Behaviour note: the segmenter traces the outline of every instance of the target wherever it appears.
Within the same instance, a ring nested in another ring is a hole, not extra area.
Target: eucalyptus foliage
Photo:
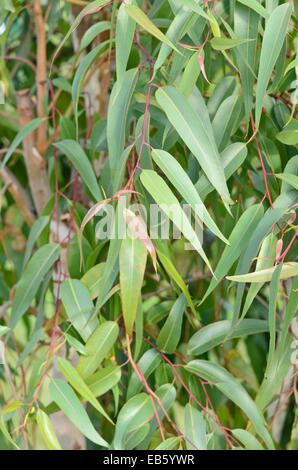
[[[297,449],[298,277],[296,210],[298,206],[297,35],[297,3],[283,0],[252,0],[210,1],[183,0],[3,1],[0,13],[0,78],[4,104],[0,104],[0,243],[0,449],[61,449],[74,448],[127,450],[132,449]],[[157,219],[152,221],[151,207],[157,210]],[[161,235],[165,223],[170,228],[166,236]]]

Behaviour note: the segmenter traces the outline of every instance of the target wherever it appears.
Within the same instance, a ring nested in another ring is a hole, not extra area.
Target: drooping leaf
[[[197,159],[207,177],[221,196],[225,204],[231,204],[231,199],[227,187],[223,169],[214,139],[210,121],[202,121],[200,115],[195,112],[182,94],[177,90],[169,86],[157,90],[156,95],[156,99],[166,114],[169,120],[180,136]]]
[[[98,185],[94,171],[88,158],[81,146],[75,141],[71,140],[65,140],[54,144],[61,152],[67,156],[70,161],[74,166],[95,200],[96,202],[102,199],[101,192]]]
[[[277,7],[272,13],[266,25],[263,40],[261,52],[260,61],[256,91],[256,103],[255,120],[256,128],[259,127],[263,103],[263,101],[270,78],[275,64],[285,39],[288,25],[292,11],[292,4],[287,3]]]
[[[60,255],[60,246],[56,244],[46,244],[36,251],[35,253],[28,263],[17,286],[16,292],[12,306],[12,311],[10,321],[11,328],[14,328],[28,308],[33,300],[44,277],[51,268]]]
[[[93,372],[98,368],[105,357],[107,357],[114,345],[119,333],[119,328],[117,323],[112,321],[106,321],[97,327],[88,340],[86,344],[86,356],[82,356],[78,363],[77,369],[83,379],[90,377]]]
[[[180,339],[182,326],[183,315],[186,305],[186,301],[185,297],[182,293],[173,306],[168,316],[166,321],[161,330],[157,339],[157,344],[160,349],[166,353],[171,354],[175,351]]]
[[[161,208],[169,219],[173,221],[174,224],[197,251],[205,262],[212,273],[212,270],[209,261],[204,252],[200,241],[196,233],[192,227],[186,215],[180,206],[179,201],[165,182],[154,170],[143,170],[140,177],[143,185],[156,202]]]
[[[86,411],[80,402],[80,401],[70,386],[64,381],[60,379],[52,379],[49,386],[50,396],[69,419],[89,440],[103,447],[109,447],[109,445],[100,435],[95,429]]]
[[[185,413],[184,422],[185,436],[186,446],[188,450],[207,450],[207,432],[205,419],[200,411],[195,408],[188,403],[185,407]]]
[[[211,362],[203,360],[195,360],[188,363],[185,367],[186,370],[207,380],[214,384],[218,389],[238,406],[241,408],[251,421],[260,437],[264,440],[269,449],[275,448],[274,447],[272,439],[266,427],[264,418],[249,395],[244,388],[226,369]]]
[[[94,314],[94,307],[87,288],[82,283],[82,282],[76,279],[69,279],[63,283],[61,287],[61,298],[67,314],[72,324],[82,338],[86,341],[94,331],[98,325],[98,321]]]
[[[244,319],[233,329],[232,321],[228,320],[223,320],[208,324],[193,335],[190,339],[188,345],[188,353],[195,356],[200,355],[213,348],[224,343],[228,339],[232,339],[244,337],[268,331],[268,322],[264,320],[250,319]]]
[[[227,276],[227,280],[228,279],[235,282],[254,283],[265,282],[269,282],[272,278],[273,274],[275,270],[275,266],[267,269],[262,270],[251,273],[233,276]],[[280,279],[284,280],[294,276],[298,275],[298,263],[293,262],[289,262],[283,264],[280,276]]]
[[[147,255],[146,249],[139,239],[128,236],[122,241],[119,255],[120,275],[120,288],[123,312],[124,320],[127,334],[130,335],[132,334],[137,311],[139,294],[140,294],[143,281],[146,263]]]
[[[38,426],[39,430],[46,445],[49,450],[61,450],[61,447],[56,435],[55,432],[53,425],[50,419],[47,414],[40,409],[36,411],[36,419]]]

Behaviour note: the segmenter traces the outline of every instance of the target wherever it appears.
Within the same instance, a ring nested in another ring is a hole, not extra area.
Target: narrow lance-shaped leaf
[[[268,331],[268,323],[266,320],[248,319],[244,319],[233,328],[232,321],[230,320],[223,320],[208,324],[202,328],[191,337],[188,344],[188,353],[191,355],[200,355],[213,348],[224,343],[228,339],[240,338]]]
[[[162,33],[141,9],[135,5],[126,5],[125,7],[126,11],[130,17],[134,20],[143,28],[152,35],[156,37],[160,41],[171,47],[174,50],[179,53],[180,53],[176,46],[171,42],[169,38]]]
[[[136,238],[127,235],[125,239],[122,242],[119,255],[120,273],[120,288],[123,313],[126,331],[128,335],[132,334],[137,311],[139,294],[140,294],[143,281],[147,256],[147,252],[145,246]]]
[[[83,398],[91,403],[93,407],[109,421],[113,424],[113,422],[96,398],[93,393],[78,372],[67,360],[63,358],[58,358],[58,366],[61,372],[69,383],[81,396]]]
[[[248,7],[253,10],[260,15],[266,19],[270,18],[269,17],[269,13],[262,5],[258,0],[238,0],[236,1]]]
[[[39,249],[33,256],[27,265],[17,286],[12,308],[10,323],[11,328],[14,328],[17,323],[26,311],[34,298],[43,279],[46,274],[51,268],[60,255],[60,246],[56,244],[46,244]]]
[[[236,224],[229,238],[229,246],[226,246],[215,270],[215,274],[216,278],[213,278],[203,298],[202,303],[206,299],[231,268],[233,264],[239,257],[243,250],[247,245],[251,237],[251,233],[255,228],[262,217],[264,212],[262,206],[258,205],[254,205],[246,210],[242,215]]]
[[[27,242],[26,249],[23,260],[23,269],[24,269],[32,253],[33,247],[35,243],[47,225],[49,221],[49,217],[47,216],[43,216],[41,217],[40,217],[36,220],[31,228],[29,236]]]
[[[201,412],[189,404],[185,405],[185,415],[184,420],[185,438],[186,446],[188,450],[207,450],[207,428],[205,419]]]
[[[157,346],[163,351],[171,355],[175,351],[180,339],[182,326],[183,314],[186,307],[186,301],[185,297],[182,293],[173,306],[170,312],[168,317],[159,334],[157,340]]]
[[[231,281],[245,283],[252,283],[267,282],[271,281],[273,274],[275,270],[275,266],[270,268],[261,270],[250,273],[239,275],[231,276],[227,276],[227,279]],[[282,269],[280,275],[280,279],[285,280],[291,277],[298,276],[298,263],[294,262],[288,262],[283,264]]]
[[[292,6],[290,3],[286,3],[277,7],[272,13],[266,25],[263,40],[261,52],[260,61],[256,91],[256,103],[255,120],[256,128],[260,127],[259,126],[261,116],[263,101],[266,91],[273,69],[283,45],[292,11]]]
[[[115,82],[110,96],[107,120],[107,138],[109,154],[109,163],[111,170],[111,177],[114,178],[117,168],[121,168],[121,163],[120,158],[123,152],[125,143],[125,135],[129,105],[136,85],[138,69],[137,68],[126,71],[122,76],[122,77]]]
[[[136,24],[134,20],[129,16],[126,10],[126,5],[133,3],[134,0],[130,0],[125,3],[122,3],[118,11],[116,26],[115,38],[116,44],[116,70],[117,80],[121,79],[123,75],[126,70],[127,64],[131,50],[134,35]]]
[[[61,298],[67,314],[72,324],[82,338],[86,341],[94,331],[98,325],[98,320],[94,316],[94,307],[87,288],[77,279],[69,279],[63,283],[61,287]]]
[[[75,20],[59,45],[53,57],[51,64],[51,69],[56,58],[68,39],[71,35],[77,28],[85,16],[96,13],[102,8],[110,3],[111,0],[95,0],[89,4],[84,8],[82,10],[76,18]]]
[[[98,201],[102,199],[101,192],[98,185],[94,171],[88,158],[81,146],[75,141],[71,140],[65,140],[55,144],[56,147],[64,154],[65,154],[74,166],[87,187],[92,195],[95,201]]]
[[[226,369],[211,362],[204,360],[195,360],[188,363],[184,368],[189,372],[199,376],[204,379],[209,381],[213,384],[225,395],[244,411],[253,424],[257,432],[265,442],[269,449],[275,448],[274,447],[272,439],[265,425],[265,420],[253,401],[244,388]]]
[[[225,204],[227,205],[232,203],[228,190],[222,164],[215,142],[210,121],[206,122],[196,113],[183,95],[177,90],[169,85],[156,91],[156,99],[166,114],[169,120],[182,139],[197,159],[207,177],[212,184],[221,196]]]
[[[190,204],[196,214],[202,222],[204,222],[209,229],[222,240],[226,243],[228,242],[215,223],[209,214],[191,180],[178,162],[167,152],[157,149],[153,149],[152,156],[155,162],[165,174],[174,186],[179,192],[188,204]]]
[[[104,358],[108,356],[114,345],[117,339],[119,332],[119,328],[117,323],[112,321],[106,321],[99,325],[90,337],[87,342],[85,348],[86,352],[86,356],[81,356],[78,364],[77,369],[79,373],[82,377],[84,379],[90,376],[100,365]]]
[[[64,381],[60,379],[52,379],[49,386],[50,396],[69,419],[88,439],[97,444],[104,447],[109,447],[109,445],[98,433],[95,429],[87,413],[72,388]]]
[[[175,225],[192,245],[200,255],[207,265],[211,272],[213,272],[209,261],[204,252],[200,241],[196,233],[192,227],[186,215],[180,206],[178,199],[175,196],[162,178],[153,170],[143,170],[140,177],[143,185],[156,202],[161,208],[169,219],[172,220]]]
[[[39,127],[43,121],[43,119],[39,118],[35,118],[37,119],[32,120],[28,125],[21,129],[14,139],[11,143],[2,161],[0,166],[0,170],[5,166],[14,152],[27,136]]]
[[[236,56],[237,64],[240,74],[241,82],[243,90],[243,96],[246,119],[248,121],[253,102],[253,86],[256,79],[255,70],[258,32],[259,18],[258,14],[252,9],[247,6],[240,4],[236,1],[234,12],[234,27],[236,36],[240,38],[250,39],[254,39],[254,41],[249,41],[244,44],[239,46],[236,51]]]
[[[38,426],[39,429],[43,439],[46,444],[47,448],[50,450],[61,450],[61,447],[59,442],[55,433],[54,427],[50,419],[46,413],[40,409],[36,411],[36,419]]]

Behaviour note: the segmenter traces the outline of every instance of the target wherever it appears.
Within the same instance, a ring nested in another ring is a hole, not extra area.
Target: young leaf
[[[226,276],[227,279],[235,282],[252,283],[267,282],[271,281],[273,274],[275,270],[275,266],[270,268],[261,270],[246,274],[231,276]],[[298,263],[293,262],[283,263],[282,269],[280,275],[280,280],[284,280],[298,275]]]
[[[164,43],[170,47],[177,52],[180,53],[176,46],[171,42],[169,38],[162,33],[141,9],[135,5],[126,5],[125,7],[126,11],[130,17],[149,33],[154,36],[160,41]]]
[[[61,447],[56,435],[55,432],[53,425],[50,419],[47,414],[40,409],[38,409],[36,413],[36,419],[38,426],[39,430],[46,445],[49,450],[61,450]]]

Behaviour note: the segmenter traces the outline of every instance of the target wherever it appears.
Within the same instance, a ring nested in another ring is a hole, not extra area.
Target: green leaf
[[[253,401],[244,388],[226,369],[211,362],[203,360],[195,360],[188,363],[185,367],[187,371],[209,381],[240,408],[241,408],[251,421],[254,426],[256,431],[264,441],[269,449],[275,448],[274,447],[271,437],[266,428],[265,424],[265,420]]]
[[[273,274],[275,270],[275,266],[267,269],[261,270],[251,273],[239,275],[231,276],[227,276],[227,279],[236,282],[252,283],[267,282],[271,281]],[[294,276],[298,275],[298,263],[293,262],[289,262],[283,264],[280,276],[280,280],[284,280]]]
[[[81,51],[89,46],[93,40],[103,32],[111,29],[111,25],[110,21],[101,21],[95,24],[94,24],[85,32],[80,44],[80,51]]]
[[[176,3],[179,4],[184,7],[187,8],[201,16],[209,21],[210,21],[210,19],[208,15],[198,3],[193,1],[194,0],[176,0]]]
[[[235,38],[219,37],[215,37],[210,40],[210,43],[213,49],[220,51],[229,49],[240,46],[241,45],[251,41],[254,41],[254,39]]]
[[[279,174],[275,174],[276,177],[284,181],[290,185],[298,191],[298,176],[290,174],[285,173],[281,173]]]
[[[101,284],[103,280],[104,273],[105,267],[105,263],[100,263],[94,266],[84,274],[80,280],[82,284],[87,287],[92,299],[96,298],[98,296],[100,289]]]
[[[266,19],[270,18],[269,17],[269,14],[267,10],[261,5],[258,0],[238,0],[236,1],[250,8],[260,15]]]
[[[161,363],[161,356],[155,349],[150,349],[144,353],[138,362],[137,365],[139,369],[142,373],[146,379],[148,378]],[[142,384],[134,371],[128,383],[127,392],[127,399],[129,399],[133,396],[137,394],[142,388]]]
[[[94,331],[98,325],[98,321],[94,314],[94,307],[88,290],[82,283],[82,282],[76,279],[69,279],[62,283],[61,290],[61,298],[65,309],[69,319],[84,341],[86,341]]]
[[[292,120],[287,126],[283,128],[283,130],[276,135],[276,138],[281,142],[286,145],[296,145],[298,142],[298,121],[296,120]]]
[[[58,143],[54,144],[62,153],[66,155],[80,175],[82,179],[92,195],[94,200],[97,202],[101,200],[102,198],[101,192],[98,185],[94,171],[88,158],[81,146],[76,141],[70,140],[65,140]]]
[[[207,265],[211,272],[213,272],[209,261],[204,252],[200,241],[185,213],[182,209],[177,198],[161,177],[153,170],[143,170],[140,177],[142,183],[145,188],[161,208],[168,218],[169,218],[185,237],[193,246],[200,255]]]
[[[256,228],[264,213],[263,209],[261,205],[254,205],[249,208],[243,213],[233,229],[229,239],[229,246],[226,246],[215,270],[215,278],[212,279],[206,292],[201,302],[202,304],[218,284],[226,275],[234,263],[239,257],[247,245],[251,237],[252,231]]]
[[[243,429],[234,429],[233,428],[232,433],[235,438],[242,443],[247,450],[264,450],[263,446],[262,446],[256,438],[249,432]]]
[[[113,422],[98,401],[93,393],[77,371],[66,359],[62,358],[58,358],[58,366],[61,372],[69,383],[81,396],[84,399],[91,403],[93,407],[109,421],[113,424]]]
[[[185,297],[182,293],[178,299],[177,299],[170,312],[165,323],[162,328],[158,336],[157,341],[157,346],[163,351],[171,355],[175,351],[180,339],[182,326],[183,314],[186,307],[186,301]]]
[[[121,78],[115,82],[110,96],[107,120],[107,137],[109,156],[109,163],[111,170],[112,181],[118,167],[121,167],[121,161],[119,161],[124,149],[128,111],[132,96],[136,85],[138,75],[138,69],[136,68],[126,71]]]
[[[233,328],[232,321],[230,320],[223,320],[208,324],[202,328],[191,337],[188,344],[188,355],[200,355],[219,345],[224,343],[228,339],[232,339],[244,337],[268,331],[268,322],[264,320],[250,319],[244,319]]]
[[[94,395],[97,397],[102,395],[113,388],[119,382],[121,378],[121,368],[117,366],[111,365],[113,366],[108,366],[97,371],[97,372],[86,379],[86,383]]]
[[[184,420],[185,438],[186,446],[188,450],[207,450],[207,435],[206,422],[201,412],[189,404],[185,405],[185,415]]]
[[[292,11],[292,4],[287,3],[277,7],[272,13],[266,25],[263,40],[261,52],[260,61],[256,91],[256,102],[255,121],[256,127],[258,130],[262,111],[263,101],[266,91],[273,69],[283,45]]]
[[[170,40],[170,39],[161,32],[148,17],[140,8],[135,5],[126,5],[125,7],[126,11],[131,18],[135,21],[144,29],[159,40],[167,45],[180,54],[179,50],[175,46]]]
[[[179,192],[185,200],[192,208],[201,221],[204,222],[209,229],[222,240],[226,243],[228,242],[210,216],[199,195],[190,178],[177,161],[169,153],[159,149],[152,149],[152,157],[155,162],[164,173],[173,185]]]
[[[41,125],[44,119],[38,118],[35,119],[33,119],[30,123],[20,130],[11,143],[2,161],[0,166],[0,170],[4,168],[4,167],[7,163],[14,152],[18,147],[24,140],[24,139]]]
[[[5,335],[10,329],[9,327],[4,326],[0,325],[0,337]]]
[[[120,80],[123,76],[126,70],[127,64],[131,50],[136,24],[134,20],[127,14],[126,7],[127,3],[132,3],[133,0],[128,1],[130,2],[122,3],[119,7],[116,25],[115,39],[116,51],[116,70],[117,80]]]
[[[26,248],[23,260],[23,271],[31,256],[34,245],[38,239],[44,229],[47,225],[49,221],[49,217],[47,216],[42,216],[37,219],[32,226],[27,240]]]
[[[139,295],[142,287],[147,257],[147,251],[144,245],[137,239],[126,236],[121,245],[119,257],[120,275],[120,288],[123,313],[126,331],[128,335],[132,335],[137,311]]]
[[[99,325],[93,333],[88,340],[86,344],[86,356],[82,356],[78,363],[77,369],[80,374],[84,379],[88,377],[98,368],[105,357],[107,357],[114,345],[119,333],[119,328],[117,323],[112,321],[106,321]]]
[[[244,161],[247,155],[247,149],[246,145],[238,142],[232,144],[225,149],[221,154],[222,164],[223,164],[225,176],[227,180],[232,176],[241,165]],[[213,191],[213,187],[205,175],[202,175],[198,180],[195,185],[196,190],[198,191],[203,201],[209,193]]]
[[[173,264],[168,257],[164,255],[161,251],[158,251],[158,257],[168,275],[182,291],[187,301],[189,306],[193,312],[194,316],[197,316],[197,313],[191,298],[190,294],[186,285],[183,279],[178,272]]]
[[[169,85],[156,91],[156,98],[159,104],[166,114],[169,120],[182,139],[197,159],[207,177],[214,187],[220,194],[225,204],[231,204],[231,200],[226,183],[224,172],[218,151],[214,139],[212,128],[210,121],[206,121],[207,110],[205,108],[204,120],[201,115],[196,113],[184,96],[177,90]]]
[[[10,323],[10,327],[13,329],[26,311],[34,298],[44,277],[51,268],[60,255],[60,246],[56,244],[46,244],[37,250],[28,263],[17,286],[12,308]]]
[[[38,409],[36,413],[36,419],[40,433],[46,445],[49,450],[61,450],[61,447],[56,435],[55,432],[53,425],[50,419],[47,414],[40,409]]]
[[[216,143],[220,152],[225,149],[231,137],[235,131],[239,126],[242,116],[242,99],[237,93],[225,99],[217,111],[212,122],[213,129]]]
[[[154,408],[149,396],[144,393],[136,395],[126,402],[119,413],[116,425],[113,446],[115,450],[126,450],[126,440],[129,434],[135,431],[139,431],[154,417]]]
[[[103,447],[109,447],[109,445],[98,433],[95,429],[87,413],[72,388],[64,381],[60,379],[52,379],[49,386],[50,396],[69,419],[89,440]]]
[[[180,439],[177,437],[171,437],[166,439],[157,446],[155,450],[177,450],[179,447],[180,443]]]
[[[254,39],[254,41],[249,41],[244,44],[239,46],[235,52],[236,54],[237,65],[240,73],[241,82],[243,90],[243,97],[245,109],[246,120],[248,121],[253,103],[253,87],[256,77],[255,73],[256,63],[256,57],[259,20],[258,14],[248,6],[243,5],[236,1],[234,13],[234,27],[236,36],[240,38],[249,39]]]
[[[63,39],[56,51],[51,62],[50,73],[51,75],[51,70],[54,62],[56,58],[68,39],[69,39],[72,34],[77,28],[85,16],[99,12],[101,8],[110,3],[110,0],[94,0],[84,8],[83,8],[79,14],[75,19],[70,28],[66,34],[63,38]]]
[[[83,59],[80,63],[77,69],[73,80],[72,87],[72,103],[74,114],[76,126],[76,136],[78,141],[79,128],[78,130],[78,107],[79,99],[84,80],[86,73],[90,70],[92,65],[99,55],[105,51],[110,41],[105,41],[105,43],[99,45],[91,50]]]

